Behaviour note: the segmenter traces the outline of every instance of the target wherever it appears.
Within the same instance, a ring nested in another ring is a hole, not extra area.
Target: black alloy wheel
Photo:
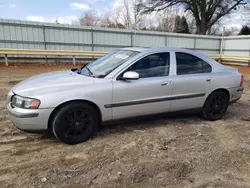
[[[97,112],[95,108],[91,105],[87,103],[81,102],[73,102],[61,108],[55,116],[52,125],[52,129],[54,134],[57,138],[59,140],[65,143],[70,144],[76,144],[87,140],[97,129],[99,125],[99,117]]]
[[[229,103],[229,98],[228,94],[223,91],[219,91],[216,91],[210,94],[206,100],[201,113],[204,118],[209,120],[214,121],[222,118],[225,114],[227,110]]]

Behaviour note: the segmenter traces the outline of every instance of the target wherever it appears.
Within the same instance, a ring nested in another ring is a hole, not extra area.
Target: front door
[[[119,80],[119,77],[113,80],[113,103],[106,107],[112,108],[113,114],[113,119],[117,119],[159,113],[164,112],[168,112],[170,109],[170,105],[171,101],[169,99],[171,96],[173,88],[173,83],[169,76],[170,62],[170,53],[165,52],[163,53],[157,53],[149,55],[136,62],[123,72],[120,77],[122,77],[123,73],[127,71],[134,71],[138,73],[140,78],[137,80]]]

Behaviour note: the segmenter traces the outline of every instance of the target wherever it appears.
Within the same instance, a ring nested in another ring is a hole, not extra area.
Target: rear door
[[[118,77],[113,80],[113,103],[108,107],[111,107],[113,112],[113,119],[117,119],[137,116],[157,113],[166,112],[170,111],[170,102],[167,98],[171,96],[173,87],[172,81],[169,77],[170,63],[170,52],[165,52],[163,53],[156,53],[148,55],[133,64],[124,71]],[[137,80],[118,80],[126,71],[134,71],[138,73],[140,78]]]
[[[198,57],[193,54],[188,53],[184,52],[175,52],[176,58],[175,57],[176,62],[176,75],[173,80],[174,83],[173,96],[176,99],[172,101],[171,107],[171,111],[176,111],[181,110],[201,108],[203,105],[206,98],[207,94],[211,92],[212,88],[213,81],[212,66],[207,62]]]

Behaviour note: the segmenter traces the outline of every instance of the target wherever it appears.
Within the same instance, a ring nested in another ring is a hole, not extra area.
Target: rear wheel
[[[203,107],[201,114],[205,119],[213,121],[221,119],[225,114],[227,110],[229,103],[229,97],[225,92],[221,91],[216,91],[212,93],[211,93],[206,100],[206,101]]]
[[[99,117],[97,112],[95,108],[91,105],[87,103],[83,102],[72,102],[63,107],[58,111],[53,120],[52,125],[52,130],[57,139],[67,144],[75,144],[86,141],[91,135],[95,132],[99,125]]]

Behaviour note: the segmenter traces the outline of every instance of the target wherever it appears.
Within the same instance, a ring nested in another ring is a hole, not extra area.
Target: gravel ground
[[[246,76],[244,95],[241,100],[230,106],[227,113],[223,119],[215,122],[206,121],[195,115],[182,115],[171,117],[161,117],[117,124],[104,127],[91,139],[84,143],[72,146],[66,145],[59,142],[51,135],[28,134],[16,129],[9,120],[5,106],[6,95],[9,89],[20,80],[35,74],[72,67],[70,65],[50,66],[49,65],[17,65],[6,68],[0,64],[0,187],[55,187],[70,188],[91,187],[95,188],[102,187],[175,187],[215,188],[219,187],[228,188],[245,188],[250,187],[250,77]],[[247,74],[250,70],[244,68],[243,72]]]

